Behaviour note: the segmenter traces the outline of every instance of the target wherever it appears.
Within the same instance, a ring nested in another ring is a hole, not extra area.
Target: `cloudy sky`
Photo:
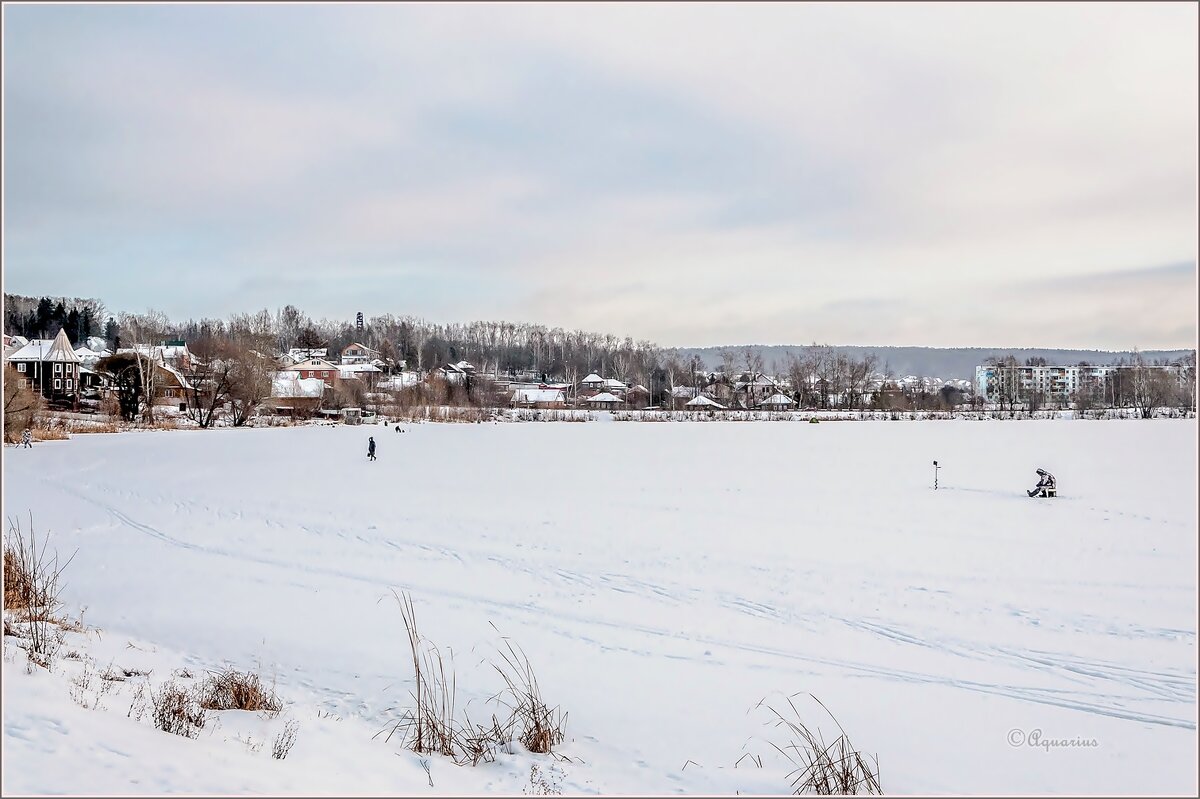
[[[438,321],[503,318],[611,332],[673,346],[823,342],[874,345],[1172,348],[1194,346],[1196,332],[1197,188],[1197,5],[1196,4],[714,5],[4,6],[4,288],[8,292],[101,297],[112,310],[161,309],[174,318],[216,316],[292,303],[316,317],[353,319],[354,312],[411,314]]]

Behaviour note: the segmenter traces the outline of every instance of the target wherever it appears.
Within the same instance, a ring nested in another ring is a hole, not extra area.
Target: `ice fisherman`
[[[32,448],[31,439],[31,432],[28,428],[23,431],[21,441],[22,447],[28,448]]]
[[[369,460],[374,461],[376,460],[376,444],[373,437],[369,437],[368,450],[367,454]]]
[[[1046,470],[1040,468],[1035,471],[1039,476],[1039,481],[1035,488],[1027,492],[1028,496],[1032,497],[1039,494],[1043,497],[1047,496],[1048,492],[1056,489],[1056,481],[1054,476]]]

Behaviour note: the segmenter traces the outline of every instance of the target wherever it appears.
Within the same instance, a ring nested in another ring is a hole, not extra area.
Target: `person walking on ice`
[[[367,453],[369,461],[376,461],[376,456],[375,454],[376,450],[376,444],[373,437],[369,437],[368,451]]]
[[[1056,496],[1056,481],[1054,476],[1046,470],[1040,468],[1035,471],[1039,476],[1039,481],[1035,488],[1027,492],[1029,497],[1033,497],[1037,495],[1044,497]]]
[[[21,439],[21,443],[22,447],[27,448],[32,448],[31,439],[31,430],[27,428],[23,431]]]

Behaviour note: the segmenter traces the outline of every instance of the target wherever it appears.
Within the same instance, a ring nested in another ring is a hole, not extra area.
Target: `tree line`
[[[73,346],[79,346],[91,336],[102,336],[112,342],[116,335],[116,320],[108,315],[103,301],[93,298],[41,297],[37,298],[5,293],[5,334],[22,336],[28,339],[52,339],[63,329]]]

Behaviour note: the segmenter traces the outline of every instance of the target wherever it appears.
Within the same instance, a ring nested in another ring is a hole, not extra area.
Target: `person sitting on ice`
[[[1040,468],[1035,471],[1039,476],[1039,481],[1035,488],[1027,492],[1030,497],[1037,495],[1044,497],[1056,492],[1056,481],[1054,476],[1046,470]]]

